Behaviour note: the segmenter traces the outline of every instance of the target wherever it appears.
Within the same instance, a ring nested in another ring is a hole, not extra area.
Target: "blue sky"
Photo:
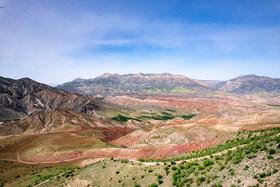
[[[78,77],[85,78],[92,78],[104,73],[167,73],[182,74],[191,78],[201,79],[224,80],[247,74],[255,74],[280,78],[280,0],[266,0],[202,1],[196,0],[192,1],[160,0],[149,1],[117,0],[88,1],[56,0],[31,0],[27,1],[17,0],[0,0],[0,6],[4,6],[0,11],[0,76],[15,78],[29,77],[42,83],[61,83],[73,80]]]

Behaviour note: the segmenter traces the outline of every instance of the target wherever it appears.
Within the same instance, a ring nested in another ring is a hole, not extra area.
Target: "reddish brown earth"
[[[92,150],[80,151],[73,151],[67,152],[57,155],[55,155],[51,158],[47,158],[43,155],[37,155],[30,158],[34,163],[55,163],[71,161],[82,158],[108,158],[115,157],[113,158],[134,159],[138,159],[143,158],[150,159],[148,158],[159,159],[169,157],[187,152],[190,152],[196,150],[201,150],[205,148],[213,147],[215,141],[211,140],[207,141],[201,143],[181,144],[168,145],[163,147],[149,147],[138,149],[116,148],[109,148]]]
[[[60,118],[61,112],[46,119],[58,119],[60,120],[52,120],[52,123],[47,122],[51,120],[45,120],[42,126],[52,124],[50,129],[51,130],[59,128],[58,134],[65,133],[83,138],[90,136],[96,137],[100,141],[109,143],[118,146],[117,148],[111,148],[72,149],[55,152],[40,152],[29,157],[25,160],[21,157],[22,161],[35,162],[50,162],[55,163],[92,158],[99,158],[110,157],[131,159],[148,158],[152,158],[156,159],[169,157],[191,151],[212,147],[225,142],[227,139],[231,138],[229,131],[251,130],[268,129],[266,128],[280,127],[280,107],[276,107],[280,104],[280,98],[270,98],[254,96],[249,96],[239,97],[232,95],[218,95],[208,96],[194,97],[190,95],[166,95],[124,96],[108,97],[107,101],[124,106],[128,106],[135,109],[152,109],[150,110],[172,109],[189,114],[196,114],[196,116],[190,120],[184,120],[181,118],[165,121],[159,121],[151,120],[147,121],[148,126],[130,121],[131,126],[140,126],[134,133],[132,129],[126,128],[122,128],[123,125],[110,120],[101,120],[91,117],[90,119],[84,114],[75,114],[72,112],[66,111],[70,118]],[[26,140],[0,148],[0,157],[4,159],[11,159],[17,160],[17,153],[21,154],[20,147],[30,144],[38,135],[30,135]],[[87,125],[76,125],[85,120]],[[111,128],[99,128],[106,126],[107,122]],[[100,133],[94,134],[95,130],[100,131]],[[74,122],[72,116],[76,116]],[[37,117],[35,121],[42,118]],[[58,126],[58,122],[62,124]],[[56,112],[61,110],[55,110]]]

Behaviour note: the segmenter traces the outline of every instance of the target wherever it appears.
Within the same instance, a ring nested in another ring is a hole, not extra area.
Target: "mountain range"
[[[16,80],[2,77],[0,77],[0,120],[8,120],[30,116],[39,112],[44,112],[49,111],[55,108],[64,107],[79,113],[85,113],[91,115],[95,115],[95,111],[104,108],[108,108],[108,104],[95,97],[96,95],[111,96],[122,94],[155,94],[159,93],[172,94],[182,94],[190,92],[207,92],[222,91],[237,94],[250,94],[267,93],[278,94],[280,91],[280,79],[254,75],[246,75],[225,81],[202,81],[186,77],[182,75],[175,75],[166,73],[162,74],[140,74],[127,74],[123,75],[115,74],[104,74],[93,79],[76,79],[70,82],[60,85],[55,88],[39,83],[28,78],[24,78]]]
[[[55,88],[66,90],[71,92],[75,92],[83,94],[96,95],[100,94],[101,95],[127,94],[134,93],[166,93],[187,92],[191,90],[201,91],[214,90],[206,84],[198,80],[188,78],[182,75],[175,75],[167,73],[161,74],[141,74],[143,73],[135,74],[127,74],[123,75],[115,74],[110,74],[106,73],[93,79],[76,79],[70,82],[58,86]]]
[[[127,74],[123,75],[115,74],[109,74],[107,73],[92,79],[83,79],[79,78],[56,87],[56,88],[82,94],[93,95],[113,95],[117,94],[140,93],[182,93],[191,91],[218,91],[216,90],[237,94],[255,94],[265,92],[272,93],[276,93],[280,92],[280,78],[271,78],[263,76],[251,75],[245,75],[225,81],[205,80],[200,80],[192,79],[182,75],[174,75],[166,73],[162,74]]]

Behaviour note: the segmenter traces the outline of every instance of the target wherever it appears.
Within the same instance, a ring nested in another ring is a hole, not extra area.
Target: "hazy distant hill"
[[[178,93],[187,92],[190,90],[213,90],[213,88],[208,87],[206,84],[198,80],[188,78],[182,75],[174,75],[166,73],[162,74],[144,74],[141,73],[137,74],[128,74],[124,75],[114,74],[104,74],[100,76],[93,79],[75,79],[74,81],[63,84],[56,87],[57,88],[73,92],[96,95],[96,94],[107,95],[123,93],[137,93],[141,92],[146,93]]]
[[[102,108],[102,102],[90,96],[85,96],[78,94],[69,93],[69,92],[50,87],[44,84],[39,83],[28,78],[25,78],[17,80],[10,79],[8,78],[0,77],[0,120],[6,120],[13,119],[29,115],[32,115],[36,113],[50,110],[54,108],[61,107],[65,107],[78,112],[86,113],[90,115],[94,114],[94,110]]]
[[[215,80],[199,80],[202,82],[206,84],[211,87],[214,87],[219,84],[225,81]]]
[[[216,88],[223,91],[238,94],[254,94],[263,92],[274,93],[279,93],[280,91],[280,79],[278,78],[271,78],[263,76],[251,75],[245,75],[220,83],[216,85]]]

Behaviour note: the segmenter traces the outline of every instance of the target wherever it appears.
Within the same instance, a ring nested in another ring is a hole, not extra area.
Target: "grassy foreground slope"
[[[220,147],[218,151],[213,152],[209,149],[190,153],[192,157],[178,160],[177,158],[166,160],[151,160],[148,162],[143,162],[110,158],[79,168],[70,167],[70,162],[67,168],[59,169],[60,166],[53,167],[48,168],[34,165],[30,171],[19,176],[13,176],[13,180],[4,177],[17,166],[9,167],[1,167],[0,178],[3,185],[21,186],[19,184],[27,185],[28,181],[30,185],[40,184],[40,186],[150,186],[231,186],[276,186],[280,184],[280,161],[280,128],[249,132],[240,132],[239,137]],[[227,147],[232,142],[240,142],[231,147]],[[15,163],[5,162],[0,163],[12,166]],[[46,174],[49,170],[49,175]]]

